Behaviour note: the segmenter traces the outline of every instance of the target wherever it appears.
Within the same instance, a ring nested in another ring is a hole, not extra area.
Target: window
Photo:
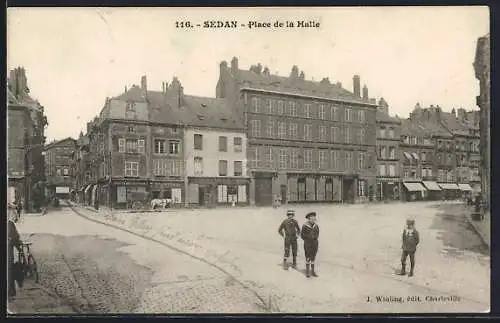
[[[243,167],[242,161],[234,161],[234,176],[242,176],[243,174]]]
[[[288,103],[289,107],[289,111],[291,112],[289,112],[291,116],[296,116],[297,114],[296,106],[295,102],[291,101]]]
[[[128,161],[126,161],[125,164],[125,177],[138,177],[138,172],[139,166],[138,162]]]
[[[291,163],[290,167],[293,168],[298,168],[298,162],[299,150],[297,148],[293,148],[291,154]]]
[[[391,159],[395,159],[396,157],[395,155],[396,151],[395,147],[389,147],[389,158]]]
[[[418,144],[417,143],[417,137],[411,137],[411,143],[414,145]]]
[[[319,150],[319,168],[321,169],[325,169],[327,168],[326,157],[326,151],[324,150]]]
[[[234,148],[234,152],[242,152],[242,138],[240,137],[234,137],[233,142]]]
[[[352,157],[352,152],[346,152],[345,155],[345,168],[348,169],[352,169],[353,167],[352,162],[353,164]]]
[[[366,122],[365,121],[365,111],[363,110],[359,110],[359,121],[362,123]]]
[[[168,165],[170,166],[169,172],[170,170],[170,175],[175,176],[177,176],[181,175],[182,165],[182,161],[178,160],[170,160]]]
[[[364,144],[365,142],[365,129],[359,129],[358,132],[358,143],[360,144]]]
[[[153,162],[153,171],[155,176],[166,176],[170,175],[170,165],[168,160],[162,160],[154,159]]]
[[[119,138],[118,141],[118,150],[120,153],[124,153],[125,151],[125,139],[123,138]]]
[[[427,153],[423,152],[421,154],[421,159],[422,161],[426,161],[426,154]]]
[[[194,160],[194,174],[200,176],[198,175],[203,175],[203,158],[201,157],[195,157]]]
[[[326,141],[326,127],[324,126],[320,126],[320,136],[319,140],[322,141]]]
[[[365,197],[366,195],[366,181],[364,180],[359,180],[358,183],[358,196],[361,197]]]
[[[406,170],[404,172],[404,178],[407,179],[409,178],[409,172],[410,171]]]
[[[62,174],[61,169],[57,168],[56,171],[57,176],[61,176]]]
[[[169,153],[172,154],[179,154],[180,150],[180,142],[176,141],[170,141],[169,144]]]
[[[128,125],[127,130],[129,133],[135,133],[135,126],[133,125]]]
[[[385,127],[381,127],[379,130],[380,137],[383,138],[385,137],[386,133],[386,129]]]
[[[273,148],[271,147],[266,147],[265,153],[265,157],[266,163],[269,167],[272,167],[273,163]]]
[[[386,174],[386,165],[381,164],[383,165],[378,165],[379,170],[378,172],[380,176],[385,176]]]
[[[227,167],[228,169],[228,162],[225,160],[219,160],[219,176],[227,176],[227,171],[228,173]]]
[[[273,114],[273,100],[269,99],[266,100],[267,113],[269,114]]]
[[[331,151],[331,167],[332,169],[336,169],[340,168],[339,154],[338,151]]]
[[[284,121],[280,121],[278,125],[278,137],[281,139],[285,139],[286,135],[286,128],[285,123]]]
[[[63,175],[65,176],[69,176],[69,169],[68,168],[64,168],[63,171]]]
[[[319,105],[319,118],[323,120],[326,118],[325,107],[325,105],[321,105],[323,104]]]
[[[431,145],[431,140],[429,139],[424,139],[424,143],[423,141],[424,145]]]
[[[358,168],[361,169],[361,170],[366,169],[366,153],[364,152],[359,152],[358,159]]]
[[[267,127],[267,136],[268,138],[272,138],[274,137],[274,133],[275,123],[273,120],[268,120]]]
[[[284,113],[284,102],[280,100],[279,100],[277,104],[278,112],[279,115],[283,115]]]
[[[140,138],[137,142],[137,149],[138,153],[144,154],[145,152],[145,140],[141,139]]]
[[[380,147],[380,155],[382,159],[383,159],[387,158],[386,151],[386,147]]]
[[[304,153],[304,164],[305,168],[312,168],[312,149],[306,149]]]
[[[280,164],[280,169],[286,169],[287,167],[286,159],[287,157],[287,153],[286,149],[282,148],[280,150],[279,162]]]
[[[126,149],[127,153],[132,153],[137,152],[137,140],[133,140],[127,139],[126,142]]]
[[[351,141],[351,129],[349,128],[345,128],[344,131],[345,139],[345,143],[350,143]]]
[[[251,124],[250,122],[251,128],[251,133],[253,137],[260,137],[261,133],[260,125],[260,120],[251,120]]]
[[[296,139],[297,137],[297,124],[295,123],[291,123],[290,126],[290,134],[289,132],[290,139]]]
[[[345,110],[345,120],[346,122],[350,122],[351,120],[351,109],[347,108]]]
[[[388,137],[390,138],[394,138],[395,135],[394,130],[392,127],[388,129]]]
[[[219,152],[227,152],[227,137],[225,136],[219,136]]]
[[[307,118],[311,118],[311,104],[305,104],[304,107],[304,116]]]
[[[260,99],[256,97],[253,97],[252,100],[252,104],[253,112],[254,112],[258,113],[260,110]]]
[[[392,164],[390,165],[389,166],[389,176],[393,176],[392,177],[396,176],[396,172],[395,170],[396,166]]]
[[[342,138],[339,138],[339,127],[331,127],[331,142],[340,142],[338,141]]]
[[[203,150],[203,135],[199,134],[194,134],[194,149],[197,150]]]
[[[307,124],[305,125],[304,126],[304,140],[311,140],[312,138],[312,126],[311,124]]]
[[[332,106],[331,109],[332,120],[335,121],[339,121],[338,114],[338,107],[336,106]]]
[[[155,139],[154,142],[154,152],[157,154],[162,154],[166,153],[166,142],[165,140]]]

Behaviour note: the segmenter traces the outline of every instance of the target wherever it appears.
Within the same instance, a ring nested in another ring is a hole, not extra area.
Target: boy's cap
[[[306,219],[309,219],[311,217],[316,217],[316,213],[315,212],[311,212],[305,215]]]
[[[415,224],[415,220],[413,219],[407,219],[406,222],[408,224]]]
[[[286,214],[288,215],[286,216],[290,215],[294,216],[295,215],[295,211],[291,210],[288,210]]]

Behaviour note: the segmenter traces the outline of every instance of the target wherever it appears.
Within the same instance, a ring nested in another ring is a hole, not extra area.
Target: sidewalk
[[[466,218],[468,222],[469,222],[483,242],[484,243],[489,247],[487,248],[491,248],[491,216],[491,212],[486,213],[483,220],[481,221],[476,221],[472,219],[472,212],[468,211],[466,214]]]

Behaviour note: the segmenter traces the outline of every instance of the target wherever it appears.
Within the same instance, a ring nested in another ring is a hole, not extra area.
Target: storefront
[[[423,181],[422,183],[427,190],[424,199],[434,201],[443,199],[442,198],[442,190],[436,182],[432,181]]]
[[[342,176],[322,175],[310,174],[312,175],[302,174],[288,174],[287,179],[286,186],[284,190],[287,194],[288,202],[292,203],[313,202],[343,202],[343,185]],[[348,193],[349,200],[355,200],[355,186],[353,185]]]
[[[151,199],[169,199],[173,206],[181,206],[185,199],[184,184],[182,180],[170,181],[157,181],[151,182]]]
[[[423,200],[425,193],[426,190],[424,186],[419,182],[403,182],[404,190],[404,200],[407,201],[418,201]]]
[[[249,203],[248,196],[250,178],[227,178],[215,177],[211,178],[205,177],[188,177],[188,205],[213,207],[217,205],[232,205],[233,203],[236,205],[246,205]]]
[[[459,190],[460,188],[462,198],[467,199],[465,198],[472,197],[473,192],[473,188],[467,183],[461,183],[463,184],[458,184]]]
[[[439,187],[441,188],[443,193],[442,195],[442,199],[449,200],[451,200],[459,198],[460,194],[460,190],[457,184],[453,183],[438,183]]]
[[[399,192],[399,184],[400,184],[397,180],[393,179],[388,179],[378,178],[376,188],[376,201],[395,201],[400,199]]]

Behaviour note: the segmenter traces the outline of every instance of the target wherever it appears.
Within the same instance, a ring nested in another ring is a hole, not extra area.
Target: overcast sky
[[[418,101],[423,105],[438,104],[448,111],[457,106],[476,110],[475,99],[480,90],[472,66],[477,38],[489,32],[489,13],[487,7],[380,7],[376,8],[267,8],[263,9],[195,8],[17,8],[8,10],[8,69],[23,65],[26,69],[31,95],[43,104],[49,120],[47,134],[48,140],[76,137],[90,119],[100,112],[106,98],[120,94],[127,85],[140,84],[141,75],[147,75],[149,89],[161,90],[162,81],[170,82],[173,76],[178,76],[188,94],[214,97],[220,62],[238,56],[241,69],[248,69],[252,64],[261,63],[275,73],[288,76],[294,64],[304,71],[307,79],[319,80],[326,77],[352,91],[352,76],[359,73],[362,84],[367,84],[370,97],[384,97],[389,104],[391,113],[406,117]],[[320,21],[320,28],[210,29],[194,28],[188,29],[176,28],[175,21],[190,21],[195,24],[208,20],[237,20],[239,24],[255,20],[259,22],[296,21],[301,19]]]

